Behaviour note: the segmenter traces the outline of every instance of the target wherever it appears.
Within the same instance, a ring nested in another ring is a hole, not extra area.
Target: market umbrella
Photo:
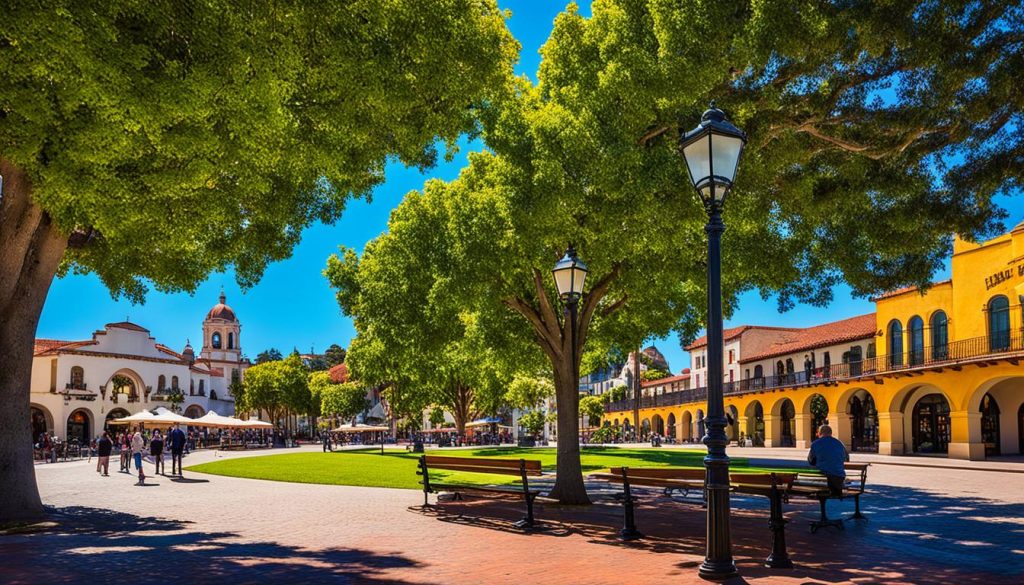
[[[173,412],[164,407],[158,407],[155,411],[156,414],[155,421],[164,422],[171,424],[177,423],[187,425],[195,425],[196,421]]]
[[[146,410],[143,410],[138,413],[125,417],[109,421],[108,424],[121,425],[126,425],[134,423],[165,424],[168,423],[162,423],[156,415]]]

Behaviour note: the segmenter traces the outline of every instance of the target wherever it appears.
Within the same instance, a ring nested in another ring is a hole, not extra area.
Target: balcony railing
[[[765,390],[824,384],[950,365],[1024,356],[1024,334],[1006,332],[987,336],[967,339],[936,346],[914,347],[903,353],[877,356],[847,363],[834,364],[824,367],[778,374],[723,383],[723,395],[737,395]],[[672,406],[707,400],[707,387],[698,388],[641,397],[640,408]],[[634,409],[634,402],[631,398],[606,404],[605,412],[628,411]]]
[[[87,384],[83,382],[68,382],[65,387],[66,390],[87,390]]]

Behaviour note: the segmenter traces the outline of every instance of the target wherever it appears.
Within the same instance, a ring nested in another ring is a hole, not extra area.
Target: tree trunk
[[[0,365],[0,438],[0,523],[41,519],[44,513],[35,478],[29,408],[31,373],[36,329],[48,291],[68,244],[67,237],[61,235],[48,216],[31,201],[31,185],[27,176],[5,160],[0,159],[0,175],[3,181],[0,197]]]
[[[557,411],[557,441],[556,480],[549,497],[557,499],[561,504],[580,505],[591,504],[583,480],[580,456],[579,433],[579,396],[578,383],[571,362],[568,358],[553,363]]]

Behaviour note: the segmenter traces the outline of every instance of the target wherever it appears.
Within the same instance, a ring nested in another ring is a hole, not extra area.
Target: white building
[[[202,324],[203,342],[198,359],[188,341],[180,354],[156,341],[145,328],[130,322],[109,323],[86,340],[76,341],[36,339],[30,389],[32,437],[35,441],[43,431],[54,432],[61,439],[73,438],[86,442],[99,434],[110,420],[163,406],[171,407],[170,397],[180,392],[184,399],[179,407],[186,417],[197,418],[212,409],[223,415],[234,414],[234,402],[231,392],[231,381],[240,381],[249,362],[241,356],[240,324],[222,292],[219,303],[210,310]]]

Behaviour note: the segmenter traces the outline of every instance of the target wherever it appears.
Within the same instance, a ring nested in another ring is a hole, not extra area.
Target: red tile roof
[[[873,337],[876,332],[876,313],[867,314],[799,330],[795,338],[770,345],[766,350],[757,355],[745,356],[741,359],[740,364],[801,351],[824,347],[858,339]]]
[[[909,286],[882,293],[870,299],[873,302],[883,299],[885,299],[920,290],[919,286]],[[932,283],[928,286],[932,287],[944,284],[950,283],[951,279],[944,280]]]
[[[346,383],[349,379],[349,371],[346,364],[342,363],[333,367],[328,370],[330,378],[333,383]]]
[[[149,330],[128,321],[112,323],[105,324],[105,328],[117,328],[149,333]]]
[[[678,375],[665,377],[660,379],[648,381],[643,381],[640,386],[644,387],[659,386],[689,379],[691,374],[687,373],[684,373]]]
[[[35,339],[33,356],[58,353],[60,349],[70,349],[96,344],[93,340],[77,341],[71,341],[47,339]]]
[[[723,341],[729,341],[738,337],[748,330],[754,329],[763,330],[798,331],[798,329],[782,327],[756,326],[747,325],[740,326],[726,329],[723,332]],[[689,352],[697,348],[707,346],[707,341],[706,336],[702,336],[683,348]]]

